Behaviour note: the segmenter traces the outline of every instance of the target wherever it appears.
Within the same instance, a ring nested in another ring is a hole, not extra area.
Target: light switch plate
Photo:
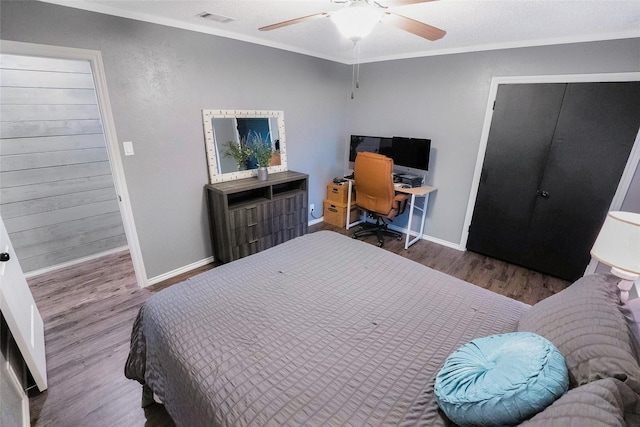
[[[129,156],[134,155],[134,151],[132,143],[132,141],[125,141],[123,142],[124,152],[125,156]]]

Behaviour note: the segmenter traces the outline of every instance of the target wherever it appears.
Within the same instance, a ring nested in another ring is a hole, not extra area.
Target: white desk
[[[429,195],[432,192],[436,191],[436,187],[425,186],[410,188],[401,188],[400,186],[396,186],[396,192],[407,194],[412,196],[409,202],[409,216],[407,225],[405,247],[406,250],[412,245],[423,237],[424,226],[426,217],[426,212]],[[353,185],[353,180],[348,180],[349,189],[348,190],[348,201],[346,215],[346,229],[348,229],[352,226],[359,224],[365,220],[360,219],[351,223],[350,213],[352,189]],[[411,229],[414,213],[414,209],[422,212],[419,231],[417,235],[414,239],[410,239]],[[416,206],[416,197],[420,197],[424,199],[422,206]]]

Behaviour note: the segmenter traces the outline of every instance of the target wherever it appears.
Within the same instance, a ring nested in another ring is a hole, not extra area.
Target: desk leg
[[[412,193],[411,197],[409,217],[408,219],[406,237],[405,245],[405,249],[409,249],[407,248],[412,245],[416,241],[410,241],[411,228],[412,224],[413,216],[413,210],[415,206],[415,201],[416,195]]]
[[[419,239],[422,239],[426,217],[426,213],[429,195],[430,194],[426,194],[423,199],[424,199],[422,210],[421,227],[420,225]]]
[[[410,210],[409,217],[407,227],[407,234],[406,238],[405,249],[407,249],[412,245],[418,241],[422,239],[424,228],[428,198],[428,193],[424,197],[424,203],[422,208],[415,206],[416,195],[412,193]],[[410,240],[410,236],[413,216],[413,210],[414,208],[420,211],[422,211],[422,215],[419,232],[416,238]]]
[[[348,182],[348,199],[346,215],[346,229],[348,230],[350,227],[350,217],[352,189],[352,182],[350,179]]]
[[[360,224],[360,223],[364,222],[363,218],[358,219],[351,223],[350,213],[351,211],[352,192],[353,186],[353,181],[349,179],[348,184],[349,188],[348,189],[348,199],[346,217],[346,227],[347,231],[350,227]]]

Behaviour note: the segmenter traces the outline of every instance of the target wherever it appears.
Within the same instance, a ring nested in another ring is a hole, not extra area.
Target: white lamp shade
[[[341,9],[331,14],[331,19],[335,24],[342,35],[345,37],[355,41],[362,39],[372,31],[374,26],[381,20],[382,14],[373,8],[367,7],[352,6]]]
[[[613,211],[608,214],[591,251],[592,257],[603,263],[615,268],[640,275],[640,214],[628,212]]]

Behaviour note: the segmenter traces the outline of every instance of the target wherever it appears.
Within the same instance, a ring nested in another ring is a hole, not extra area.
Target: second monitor
[[[427,171],[428,169],[431,140],[422,138],[390,137],[381,137],[357,135],[351,135],[349,157],[349,162],[354,162],[358,152],[372,152],[384,155],[393,159],[394,165]]]

